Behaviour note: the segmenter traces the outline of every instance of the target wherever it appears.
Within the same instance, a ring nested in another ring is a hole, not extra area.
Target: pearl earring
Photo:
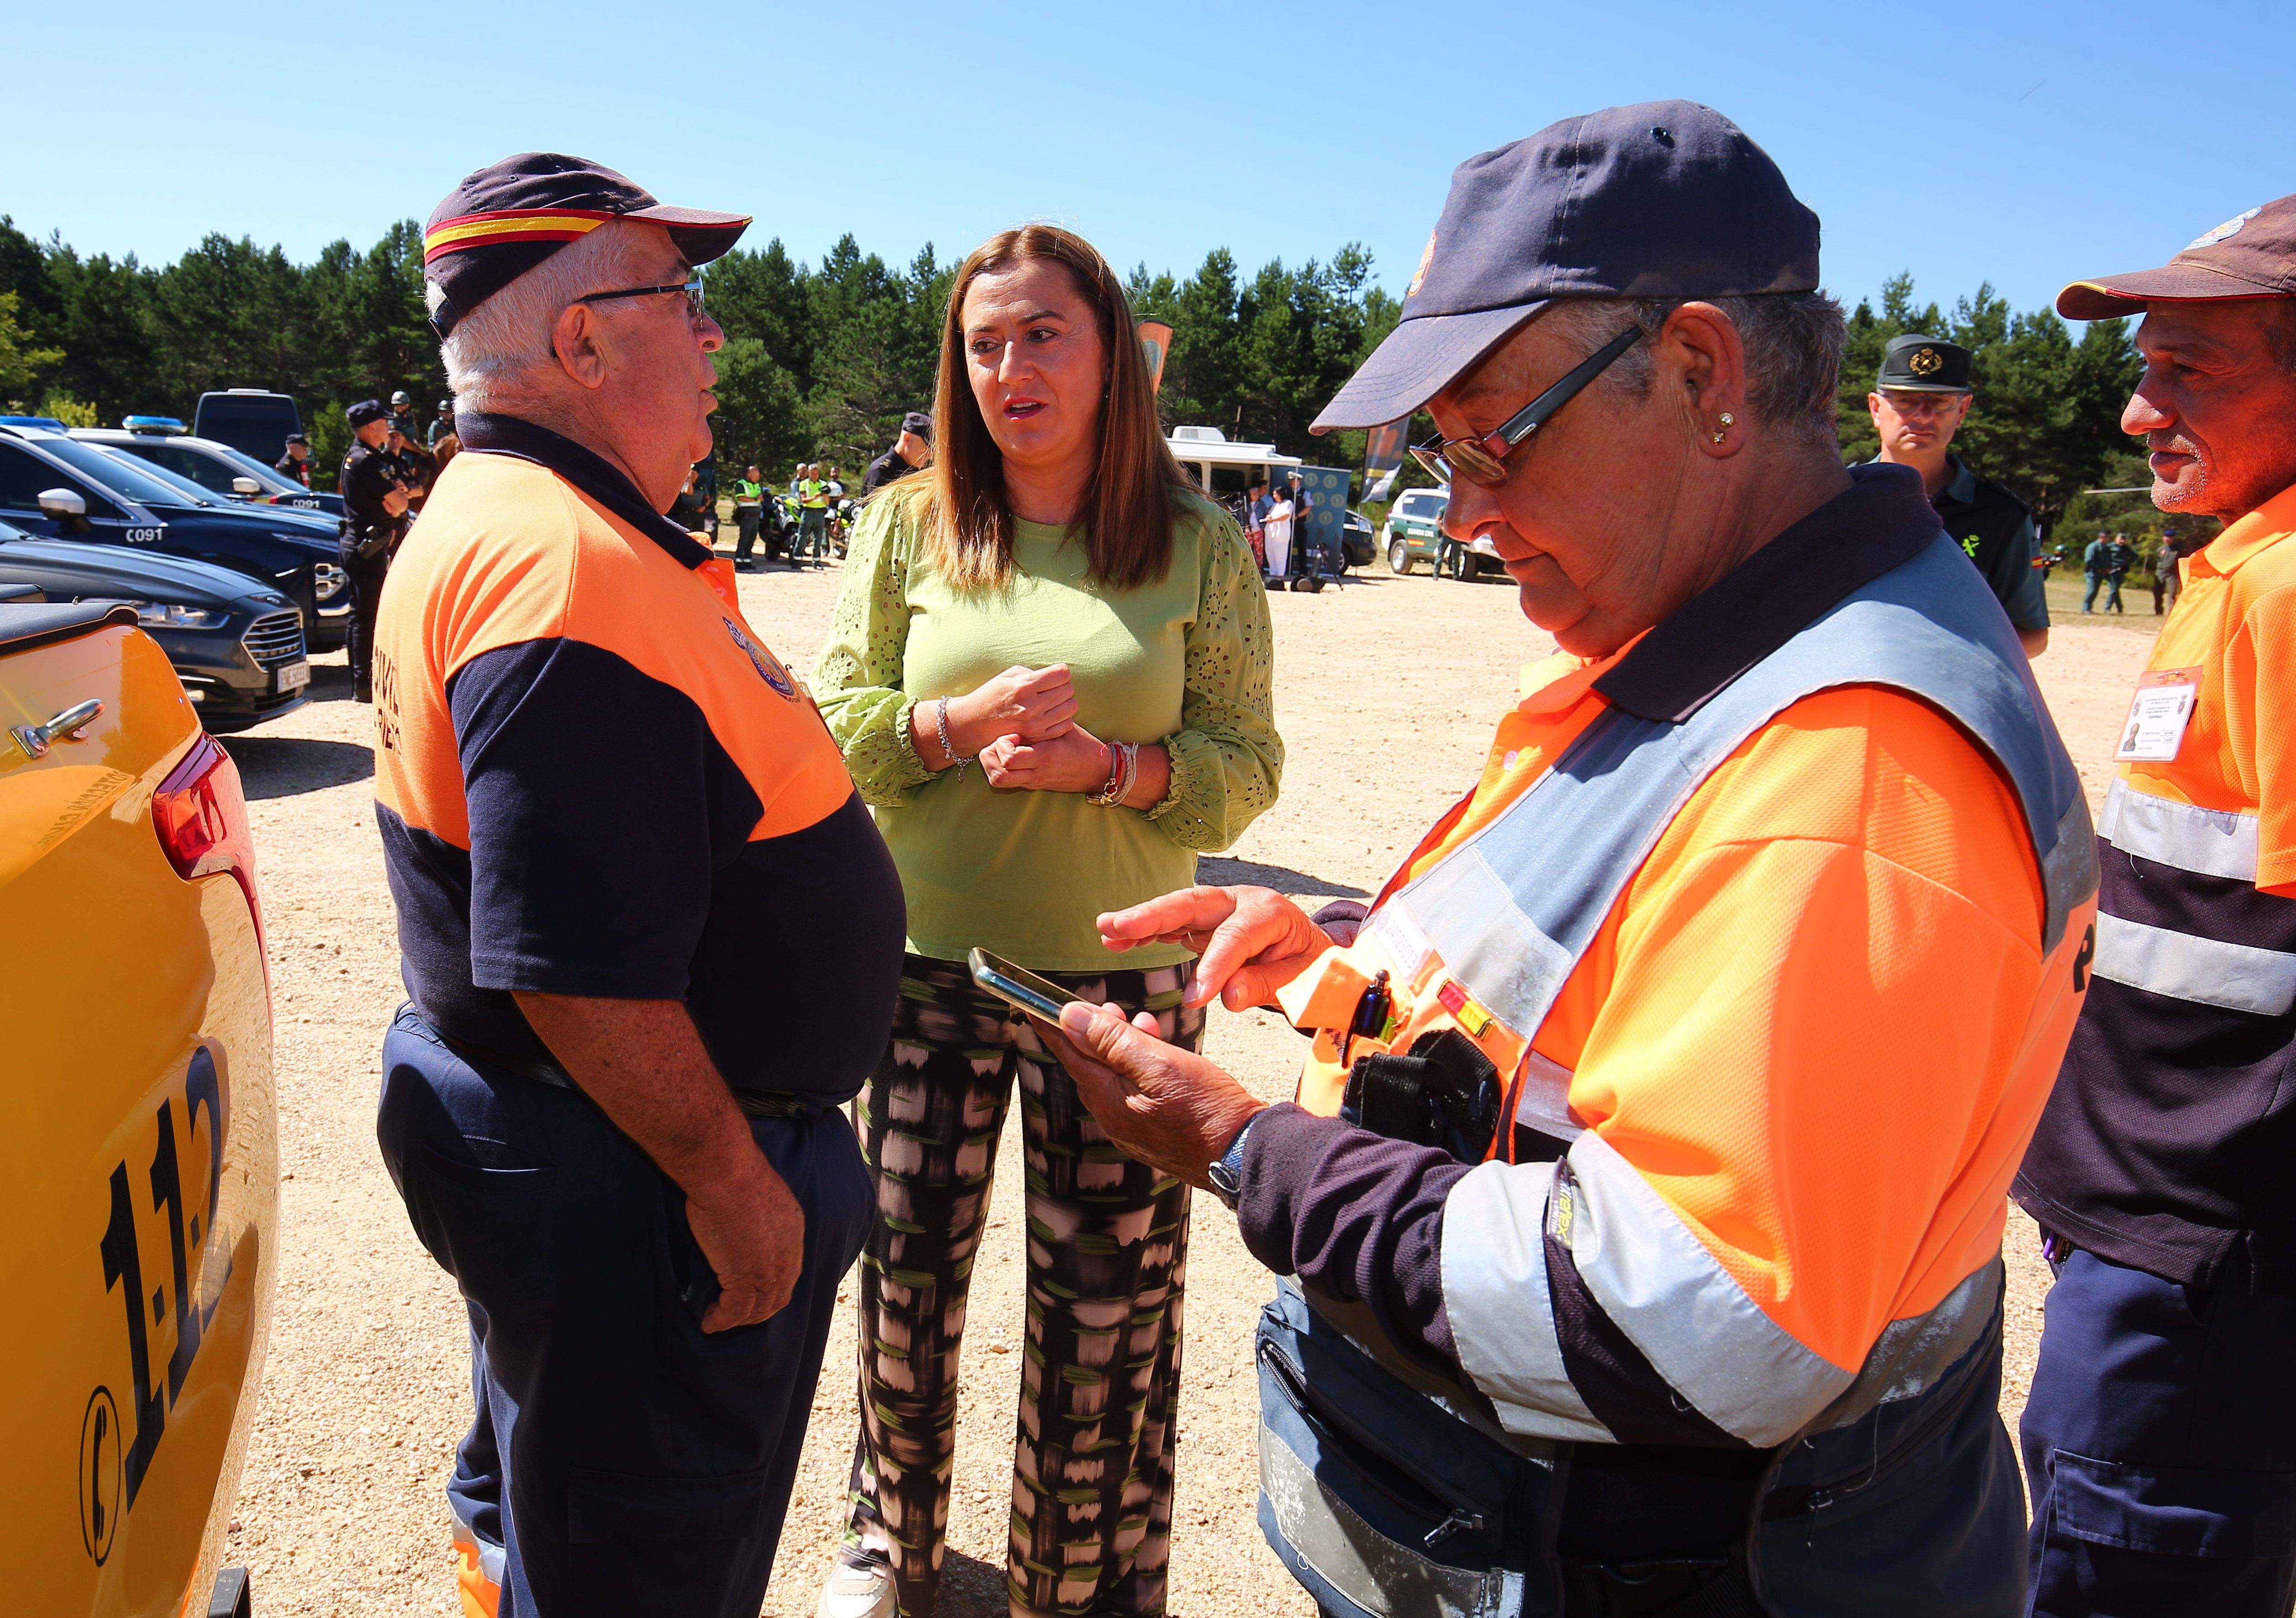
[[[1734,418],[1731,412],[1722,412],[1718,418],[1720,426],[1712,435],[1712,441],[1718,445],[1726,442],[1727,429],[1734,424]]]

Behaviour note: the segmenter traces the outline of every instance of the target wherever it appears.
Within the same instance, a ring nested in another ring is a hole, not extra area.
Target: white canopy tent
[[[1168,442],[1176,458],[1193,474],[1201,489],[1217,498],[1242,493],[1256,478],[1271,478],[1302,464],[1301,458],[1279,453],[1272,444],[1229,442],[1220,430],[1214,427],[1188,425],[1173,428]]]

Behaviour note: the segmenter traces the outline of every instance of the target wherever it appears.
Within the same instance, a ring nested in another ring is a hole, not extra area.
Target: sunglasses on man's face
[[[1952,415],[1964,395],[1956,392],[1903,391],[1885,389],[1879,390],[1883,402],[1898,415],[1907,417]]]
[[[698,321],[705,316],[703,282],[698,277],[693,277],[684,282],[644,287],[611,290],[581,296],[571,301],[579,304],[594,303],[606,300],[676,292],[685,296],[689,318]]]
[[[1435,440],[1411,448],[1412,456],[1430,474],[1447,483],[1456,477],[1485,487],[1499,487],[1509,475],[1505,463],[1509,455],[1645,334],[1638,324],[1622,332],[1583,361],[1491,433],[1477,437]]]

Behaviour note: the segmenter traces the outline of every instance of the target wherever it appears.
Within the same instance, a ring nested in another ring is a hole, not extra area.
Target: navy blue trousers
[[[580,1618],[643,1613],[680,1618],[755,1618],[762,1601],[795,1474],[839,1282],[859,1253],[872,1207],[872,1192],[849,1123],[832,1108],[807,1120],[753,1120],[754,1138],[806,1212],[804,1269],[788,1307],[762,1324],[705,1335],[699,1321],[719,1289],[685,1220],[683,1194],[579,1094],[472,1065],[448,1050],[411,1010],[403,1010],[386,1038],[378,1138],[420,1240],[457,1281],[471,1310],[476,1416],[448,1491],[456,1516],[501,1570],[501,1618]]]
[[[2021,1429],[2033,1505],[2030,1545],[2030,1612],[2052,1618],[2286,1618],[2296,1597],[2296,1299],[2251,1291],[2243,1265],[2206,1290],[2185,1287],[2077,1250],[2062,1263],[2048,1299],[2038,1367]]]

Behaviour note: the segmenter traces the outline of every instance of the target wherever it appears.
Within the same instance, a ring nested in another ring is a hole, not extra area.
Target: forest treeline
[[[38,241],[0,216],[0,405],[106,425],[132,412],[189,416],[201,391],[233,386],[270,387],[298,398],[324,457],[340,454],[345,404],[405,388],[427,413],[445,386],[422,306],[419,226],[405,220],[363,251],[340,240],[301,265],[277,248],[215,234],[165,266],[79,252],[58,238]],[[847,234],[815,265],[794,259],[779,240],[729,254],[709,267],[709,308],[725,330],[717,423],[721,465],[754,461],[778,477],[798,460],[824,459],[853,472],[889,443],[903,412],[930,405],[942,316],[955,267],[928,246],[905,266],[892,266]],[[2017,491],[2049,526],[2069,519],[2149,532],[2158,522],[2140,498],[2083,497],[2080,490],[2144,480],[2116,419],[2140,368],[2124,322],[2070,327],[2048,310],[2016,312],[1988,286],[1947,307],[1916,302],[1911,277],[1899,275],[1852,311],[1839,411],[1844,451],[1862,459],[1875,445],[1864,399],[1889,337],[1916,329],[1970,346],[1979,403],[1960,439],[1972,463]],[[1364,435],[1308,436],[1312,417],[1398,317],[1398,301],[1374,279],[1371,255],[1350,243],[1324,259],[1244,271],[1225,249],[1184,275],[1137,267],[1127,279],[1136,313],[1175,328],[1161,400],[1167,423],[1207,424],[1324,465],[1359,466]]]

